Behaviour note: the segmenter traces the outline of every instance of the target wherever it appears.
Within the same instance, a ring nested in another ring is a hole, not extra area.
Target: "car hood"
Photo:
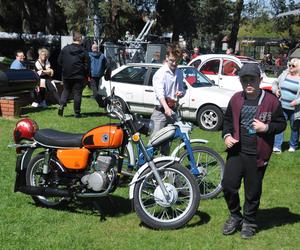
[[[207,93],[213,93],[214,99],[216,96],[216,95],[220,96],[222,98],[227,97],[231,98],[237,91],[224,88],[222,88],[218,86],[213,86],[209,87],[203,87],[203,91]]]
[[[188,105],[198,107],[203,105],[204,104],[210,103],[215,105],[221,108],[226,108],[230,99],[236,92],[237,91],[221,88],[217,86],[211,86],[213,87],[208,87],[194,88],[189,90],[190,96],[190,101],[188,102],[187,100],[185,101]]]

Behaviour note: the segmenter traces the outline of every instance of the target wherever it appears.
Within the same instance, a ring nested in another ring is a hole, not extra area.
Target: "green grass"
[[[152,230],[140,224],[140,220],[135,213],[131,211],[127,187],[119,188],[112,196],[112,204],[103,199],[103,208],[108,214],[105,221],[100,222],[98,213],[86,202],[75,202],[69,209],[61,210],[47,209],[35,206],[31,198],[23,194],[13,192],[15,173],[15,150],[7,147],[12,141],[12,132],[17,120],[8,120],[0,119],[1,152],[0,183],[0,249],[299,249],[300,243],[299,237],[300,227],[300,203],[299,196],[300,184],[299,180],[300,172],[300,149],[293,153],[284,152],[280,155],[273,155],[265,176],[260,209],[258,216],[258,223],[261,231],[251,240],[241,240],[239,233],[226,237],[222,235],[221,228],[228,215],[226,204],[221,194],[217,199],[200,201],[198,212],[189,224],[182,229],[170,231],[162,231]],[[84,132],[94,127],[110,121],[98,109],[95,101],[85,96],[82,103],[82,113],[87,114],[83,119],[73,119],[73,108],[71,102],[66,109],[64,118],[58,117],[56,107],[52,106],[45,110],[39,110],[32,108],[23,109],[24,116],[29,117],[37,121],[41,129],[47,127],[65,131]],[[220,132],[208,132],[202,131],[195,127],[192,137],[210,140],[208,146],[213,148],[225,158],[224,145],[221,139]],[[243,202],[243,196],[241,192],[241,199]]]

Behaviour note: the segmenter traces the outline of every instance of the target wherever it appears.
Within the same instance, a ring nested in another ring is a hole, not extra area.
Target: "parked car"
[[[17,70],[12,69],[8,69],[3,71],[0,70],[0,96],[9,95],[17,93],[24,91],[30,91],[34,89],[37,85],[39,81],[39,77],[36,72],[27,69]]]
[[[237,56],[228,55],[224,54],[205,54],[197,57],[190,61],[188,65],[193,66],[198,69],[198,71],[202,73],[215,82],[219,87],[233,90],[238,91],[242,90],[241,84],[239,80],[238,73],[243,64],[249,63],[253,63],[260,64],[253,59],[249,57]],[[263,89],[271,90],[272,86],[272,82],[276,79],[267,76],[262,70],[262,76],[263,78],[260,87]]]
[[[199,127],[205,130],[218,130],[222,126],[223,120],[223,115],[227,107],[229,101],[235,91],[222,89],[217,86],[205,76],[193,67],[187,66],[178,66],[183,71],[186,88],[186,94],[179,102],[183,104],[182,111],[182,116],[187,120],[195,121],[198,123]],[[154,107],[155,95],[152,84],[152,79],[154,74],[163,64],[153,64],[140,63],[136,64],[128,64],[114,70],[110,81],[106,81],[102,78],[102,82],[99,93],[108,97],[112,88],[115,87],[115,94],[120,100],[120,105],[124,105],[126,101],[132,111],[141,114],[152,114]]]

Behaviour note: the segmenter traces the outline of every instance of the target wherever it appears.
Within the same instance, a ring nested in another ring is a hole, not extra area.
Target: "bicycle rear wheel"
[[[221,156],[217,152],[210,148],[202,146],[192,146],[193,155],[196,163],[197,168],[200,173],[196,178],[199,186],[200,192],[200,199],[210,199],[216,197],[222,190],[221,182],[223,177],[225,163]],[[190,160],[190,154],[186,151],[181,154],[180,159],[180,163],[187,168],[191,169]]]

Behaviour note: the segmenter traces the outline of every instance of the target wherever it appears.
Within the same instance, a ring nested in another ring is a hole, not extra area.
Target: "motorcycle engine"
[[[107,189],[108,185],[111,180],[111,176],[110,173],[116,161],[116,157],[114,156],[98,155],[97,159],[91,172],[88,173],[81,178],[81,182],[85,185],[86,185],[88,189],[92,189],[94,191],[99,191]]]

